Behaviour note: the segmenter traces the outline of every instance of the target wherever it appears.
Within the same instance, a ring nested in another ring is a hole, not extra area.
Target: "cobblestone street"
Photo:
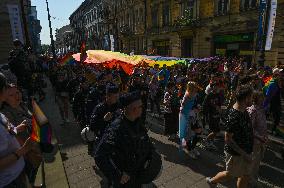
[[[51,156],[46,154],[45,173],[45,178],[47,187],[66,187],[77,188],[106,187],[106,182],[101,174],[96,167],[93,158],[88,155],[87,150],[87,146],[83,144],[80,135],[80,127],[74,122],[64,126],[60,125],[62,122],[58,108],[55,102],[54,94],[49,84],[47,95],[47,99],[40,104],[51,122],[55,138],[54,141],[58,147],[57,153]],[[178,150],[177,144],[170,141],[166,137],[162,135],[162,127],[159,123],[158,119],[148,116],[147,121],[150,128],[149,134],[158,152],[162,154],[163,158],[163,170],[161,176],[150,185],[145,185],[144,187],[178,188],[189,187],[204,188],[209,187],[205,181],[205,177],[213,175],[224,168],[223,155],[223,142],[221,138],[217,140],[218,152],[210,152],[200,148],[201,155],[200,159],[196,160],[191,159],[186,155],[180,156]],[[279,153],[269,149],[266,153],[266,157],[261,167],[260,180],[262,187],[284,187],[284,165]],[[221,186],[222,187],[236,187],[232,181]]]

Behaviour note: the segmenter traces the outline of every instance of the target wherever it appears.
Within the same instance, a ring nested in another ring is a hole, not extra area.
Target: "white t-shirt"
[[[205,90],[205,94],[209,95],[207,94],[211,93],[212,89],[210,84],[208,84]]]
[[[8,155],[17,150],[21,147],[16,138],[8,132],[4,126],[8,123],[7,119],[4,115],[0,113],[0,158],[2,158]],[[20,158],[20,159],[13,164],[3,170],[0,171],[0,187],[3,187],[9,184],[13,181],[20,175],[24,168],[25,163],[23,157]]]

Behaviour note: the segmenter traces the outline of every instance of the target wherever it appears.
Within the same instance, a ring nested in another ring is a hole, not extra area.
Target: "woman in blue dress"
[[[195,104],[196,98],[198,91],[202,89],[196,82],[189,81],[187,84],[187,88],[182,101],[181,104],[179,116],[179,132],[180,144],[182,148],[186,148],[186,139],[187,135],[189,135],[188,131],[190,131],[190,129],[188,129],[189,122],[190,112]]]

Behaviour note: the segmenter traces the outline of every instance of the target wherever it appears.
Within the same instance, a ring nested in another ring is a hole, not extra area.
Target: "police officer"
[[[129,87],[129,92],[139,92],[141,96],[141,98],[143,105],[142,120],[144,124],[146,120],[147,103],[149,87],[144,83],[140,74],[137,73],[132,76],[132,80]]]
[[[104,132],[106,128],[116,117],[120,115],[121,111],[119,107],[118,98],[119,100],[119,91],[118,87],[114,86],[108,86],[106,89],[106,96],[105,101],[97,105],[94,110],[91,116],[90,123],[89,128],[90,126],[90,130],[94,132],[95,136],[97,137],[95,141],[88,144],[88,147],[89,155],[92,151],[95,143],[100,139]]]
[[[123,97],[121,101],[124,107],[124,111],[121,117],[117,118],[106,131],[95,151],[95,160],[97,165],[106,177],[108,178],[109,184],[116,188],[136,188],[141,187],[142,184],[150,183],[157,175],[161,168],[161,161],[159,155],[153,155],[154,151],[154,148],[150,140],[145,127],[141,120],[143,105],[140,94],[136,92],[132,92]],[[149,166],[154,166],[154,170],[152,170],[148,173]]]

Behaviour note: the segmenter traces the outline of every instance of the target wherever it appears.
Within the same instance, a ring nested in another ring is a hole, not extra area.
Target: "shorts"
[[[233,177],[239,177],[251,175],[252,171],[252,164],[248,162],[241,156],[232,155],[225,152],[225,156],[226,156],[225,160],[226,164],[226,171],[228,171],[228,174]]]
[[[216,133],[220,132],[220,125],[219,127],[220,122],[220,118],[219,116],[215,117],[213,116],[209,116],[208,120],[209,126],[210,131]]]

